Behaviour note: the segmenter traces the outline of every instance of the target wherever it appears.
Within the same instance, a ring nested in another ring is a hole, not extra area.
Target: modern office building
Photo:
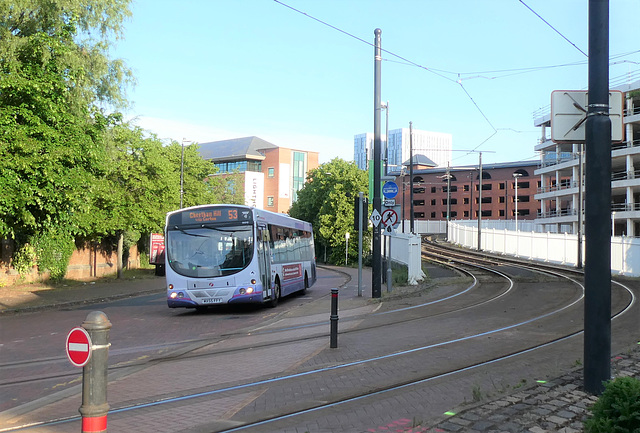
[[[217,175],[225,175],[240,174],[242,178],[242,186],[245,192],[245,204],[276,212],[288,212],[291,205],[297,199],[297,193],[302,187],[306,180],[307,173],[311,170],[318,167],[318,152],[304,151],[281,147],[275,145],[257,137],[253,136],[220,141],[203,143],[199,145],[199,151],[203,158],[214,162],[218,170]]]
[[[480,197],[480,174],[478,166],[440,167],[429,167],[418,158],[414,156],[413,185],[413,197],[414,219],[423,220],[446,220],[448,212],[450,221],[465,219],[476,220],[479,215],[481,202],[481,218],[491,220],[515,220],[517,207],[518,220],[533,220],[538,216],[539,203],[533,198],[541,180],[534,173],[539,161],[528,161],[488,164],[482,166],[482,197]],[[395,178],[400,190],[395,200],[400,202],[404,219],[410,219],[411,196],[409,170],[405,169],[403,174]]]
[[[414,155],[421,154],[427,157],[439,166],[445,167],[452,160],[452,135],[447,133],[434,132],[414,129],[412,144],[410,138],[410,130],[406,128],[389,130],[389,138],[387,143],[384,136],[380,137],[383,156],[386,148],[387,161],[391,171],[399,167],[410,158],[410,146],[412,146]],[[354,160],[359,168],[364,170],[368,169],[368,162],[374,158],[373,151],[373,133],[354,135]]]
[[[588,186],[584,182],[584,171],[586,164],[582,145],[577,143],[555,143],[550,138],[551,116],[549,111],[542,110],[534,114],[534,125],[541,128],[541,137],[534,150],[540,151],[540,168],[534,172],[541,178],[541,185],[534,198],[541,203],[540,213],[536,222],[544,226],[544,231],[574,233],[578,233],[579,210],[584,216],[584,206],[580,206],[580,194],[584,205],[584,197],[588,192]],[[613,235],[640,236],[640,71],[622,77],[623,82],[612,83],[611,89],[623,91],[623,142],[613,143],[611,152],[612,164],[612,221]],[[580,166],[582,161],[582,182],[579,181],[581,173]]]

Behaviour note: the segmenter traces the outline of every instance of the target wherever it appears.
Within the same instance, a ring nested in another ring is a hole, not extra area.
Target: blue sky
[[[516,0],[281,0],[286,6],[273,0],[134,0],[131,18],[125,22],[124,38],[117,42],[111,57],[124,59],[136,76],[137,85],[127,93],[133,105],[126,113],[135,123],[163,138],[204,142],[256,135],[279,146],[319,151],[321,164],[336,157],[353,160],[353,135],[373,131],[373,112],[374,29],[382,29],[382,101],[389,101],[389,129],[408,127],[411,120],[415,129],[451,133],[454,151],[452,165],[478,164],[478,154],[465,152],[472,149],[483,151],[483,163],[537,159],[534,147],[540,133],[533,125],[532,112],[550,104],[550,92],[559,89],[587,89],[587,57]],[[610,0],[610,55],[617,56],[610,68],[611,79],[640,70],[640,43],[635,22],[640,15],[640,0]],[[581,50],[588,53],[588,0],[523,0]],[[294,8],[354,36],[350,36],[290,9]],[[395,56],[402,57],[422,67],[409,64]],[[522,69],[544,67],[531,73]]]

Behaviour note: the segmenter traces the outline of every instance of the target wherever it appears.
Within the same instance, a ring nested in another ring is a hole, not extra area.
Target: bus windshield
[[[168,261],[172,269],[179,274],[189,277],[212,277],[230,275],[238,272],[248,266],[253,256],[253,227],[249,225],[241,226],[226,226],[220,227],[208,226],[193,228],[171,229],[167,231]]]

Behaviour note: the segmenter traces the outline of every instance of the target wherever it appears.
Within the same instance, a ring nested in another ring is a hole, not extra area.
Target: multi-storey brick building
[[[413,180],[413,197],[414,219],[425,220],[446,220],[449,211],[450,220],[459,219],[477,219],[480,207],[479,180],[479,166],[464,166],[447,168],[428,166],[424,164],[414,163]],[[517,202],[518,219],[533,220],[538,216],[539,202],[533,198],[538,189],[540,181],[534,171],[538,166],[538,160],[506,163],[488,164],[482,165],[482,219],[511,220],[515,219]],[[411,204],[408,168],[405,173],[397,177],[396,182],[401,190],[395,200],[401,203],[404,219],[410,219],[410,208]]]
[[[242,186],[245,192],[245,204],[276,212],[288,212],[291,205],[296,199],[296,194],[302,187],[310,170],[318,167],[318,152],[296,150],[277,146],[257,137],[240,138],[199,144],[199,151],[203,158],[214,161],[220,175],[240,174],[242,179]]]

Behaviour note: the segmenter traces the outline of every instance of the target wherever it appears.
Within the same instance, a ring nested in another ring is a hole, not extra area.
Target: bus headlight
[[[172,299],[175,299],[177,297],[177,293],[176,292],[172,292],[169,297]]]

